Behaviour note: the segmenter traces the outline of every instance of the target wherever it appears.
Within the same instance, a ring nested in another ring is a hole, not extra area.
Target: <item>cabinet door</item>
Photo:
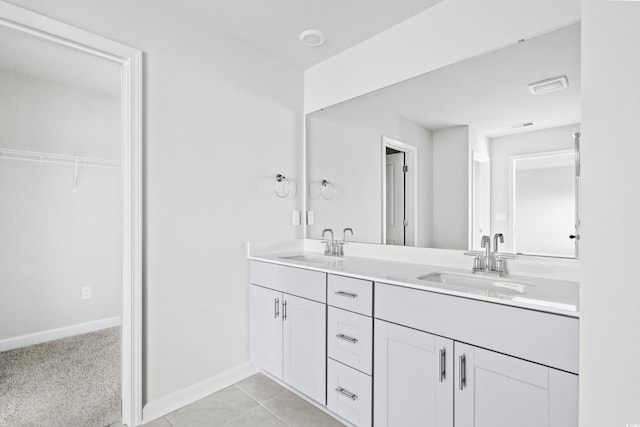
[[[455,413],[456,427],[578,427],[578,376],[512,357],[456,342],[455,347],[456,376],[455,393]]]
[[[453,341],[409,328],[375,319],[374,328],[374,427],[416,426],[431,427],[453,427]]]
[[[250,356],[252,363],[282,380],[282,307],[282,296],[280,292],[254,285],[250,285],[249,289],[250,297]]]
[[[283,294],[283,349],[283,380],[288,384],[309,397],[322,404],[326,404],[326,305],[324,304],[286,294]]]

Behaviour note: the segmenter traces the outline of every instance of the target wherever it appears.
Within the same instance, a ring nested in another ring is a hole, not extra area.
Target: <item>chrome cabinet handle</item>
[[[287,302],[285,299],[283,302],[283,314],[282,318],[284,322],[287,318]]]
[[[350,399],[354,401],[357,400],[358,396],[355,394],[350,392],[343,388],[338,386],[335,390],[337,392]]]
[[[279,308],[280,302],[279,298],[275,298],[274,301],[274,307],[275,305],[274,312],[274,318],[278,318],[280,314],[280,312]]]
[[[444,382],[444,380],[446,377],[446,350],[447,349],[443,348],[439,350],[440,360],[440,382]]]
[[[354,344],[358,342],[358,339],[342,334],[337,334],[336,337],[337,338],[351,343]]]
[[[337,291],[336,290],[335,295],[342,296],[350,298],[357,298],[358,296],[358,295],[354,293],[350,293],[343,291]]]
[[[461,355],[460,357],[459,355],[459,368],[460,372],[459,385],[459,389],[463,391],[466,384],[466,359],[465,355]]]

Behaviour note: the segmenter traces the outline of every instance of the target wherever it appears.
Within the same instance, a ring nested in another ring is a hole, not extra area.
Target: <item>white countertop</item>
[[[333,262],[326,264],[321,264],[285,259],[283,257],[303,254],[299,251],[294,252],[268,253],[256,253],[249,255],[249,259],[302,268],[333,274],[350,276],[363,279],[456,296],[474,299],[579,318],[579,282],[538,277],[506,275],[500,279],[521,281],[528,284],[526,293],[515,295],[497,290],[487,291],[444,284],[417,279],[417,277],[436,272],[450,272],[467,274],[471,271],[458,268],[359,257],[348,256],[343,258],[326,257]],[[322,258],[323,254],[304,252],[304,254]]]

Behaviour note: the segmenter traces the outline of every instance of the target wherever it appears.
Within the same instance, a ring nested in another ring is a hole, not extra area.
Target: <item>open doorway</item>
[[[118,420],[127,425],[140,425],[142,412],[141,389],[141,207],[142,203],[141,168],[141,52],[121,44],[7,3],[0,1],[0,30],[15,34],[0,41],[0,64],[3,68],[3,100],[14,100],[7,110],[8,116],[18,128],[3,125],[1,134],[4,159],[0,159],[3,174],[18,173],[3,181],[7,197],[2,200],[7,208],[8,222],[19,226],[17,230],[6,229],[3,233],[14,237],[10,242],[3,239],[3,250],[20,261],[6,269],[13,272],[0,286],[1,297],[0,322],[4,339],[0,339],[0,348],[9,352],[40,345],[40,355],[27,360],[39,360],[50,355],[49,343],[62,341],[66,361],[81,353],[89,353],[91,361],[96,362],[111,343],[120,351],[114,368],[121,381],[117,391]],[[56,52],[63,48],[96,60],[105,61],[113,67],[117,83],[116,116],[115,153],[104,152],[92,155],[94,147],[82,146],[83,141],[96,140],[109,133],[104,126],[93,123],[89,117],[98,110],[93,101],[81,102],[69,121],[59,116],[74,95],[51,99],[60,86],[75,87],[77,96],[88,78],[101,77],[99,72],[79,72],[65,64],[58,64]],[[109,197],[101,191],[90,191],[109,181],[103,191],[117,193],[115,205],[107,203],[105,211],[115,213],[118,231],[107,237],[98,218],[83,213],[98,211],[95,198],[100,198],[98,204]],[[114,317],[87,307],[87,301],[104,299],[101,273],[119,288]],[[76,337],[95,332],[113,331],[115,322],[122,325],[117,334],[106,333],[108,344],[98,338],[95,352],[82,345],[84,351],[69,353]],[[28,425],[55,425],[56,408],[46,397],[25,406],[43,413],[45,418]],[[103,245],[115,250],[116,274],[104,271],[93,262]],[[46,311],[66,299],[70,302],[85,301],[85,312],[57,307],[54,315]],[[33,62],[24,55],[25,46],[43,43],[52,49],[40,49],[41,57]],[[32,312],[30,305],[44,308],[29,320],[19,319],[18,303]],[[61,291],[53,292],[44,285],[73,283],[74,292]],[[16,368],[24,358],[13,352],[2,368]],[[18,425],[15,411],[2,411],[8,418],[8,425]],[[60,380],[66,376],[48,375],[46,368],[40,378]],[[77,376],[67,375],[66,379],[82,383],[82,368]],[[57,394],[67,395],[73,385],[65,384]],[[84,321],[82,315],[98,314],[101,318]],[[83,422],[68,422],[59,425],[93,425]],[[27,283],[41,285],[35,290],[27,290]],[[46,88],[38,96],[33,93],[35,87]],[[85,135],[77,138],[76,130],[84,129]],[[45,294],[53,295],[53,299],[43,303]],[[0,375],[5,380],[11,381],[14,376]],[[25,267],[20,274],[14,274],[18,267]],[[60,209],[65,203],[74,209]],[[50,70],[54,76],[42,76]],[[45,145],[56,140],[56,145]],[[104,243],[111,238],[113,244]]]
[[[417,168],[416,147],[384,136],[382,140],[382,195],[383,207],[382,211],[383,217],[382,243],[391,245],[408,246],[415,246],[417,239],[417,225],[416,221],[417,215],[416,208]]]
[[[12,29],[0,28],[0,238],[0,282],[1,286],[0,359],[4,392],[0,408],[0,424],[21,425],[77,425],[101,427],[121,421],[121,411],[122,227],[120,65],[113,62]]]

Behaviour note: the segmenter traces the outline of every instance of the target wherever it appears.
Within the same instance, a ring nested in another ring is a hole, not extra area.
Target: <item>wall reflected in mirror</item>
[[[481,236],[503,233],[505,240],[499,251],[548,256],[574,257],[577,218],[574,134],[580,130],[580,27],[579,23],[481,55],[307,115],[307,154],[308,210],[314,211],[315,223],[307,227],[307,238],[319,238],[324,227],[339,230],[352,226],[355,241],[460,250],[480,249]],[[565,75],[568,87],[534,95],[528,85]],[[320,195],[322,179],[331,181],[336,189],[334,199],[327,200]]]

